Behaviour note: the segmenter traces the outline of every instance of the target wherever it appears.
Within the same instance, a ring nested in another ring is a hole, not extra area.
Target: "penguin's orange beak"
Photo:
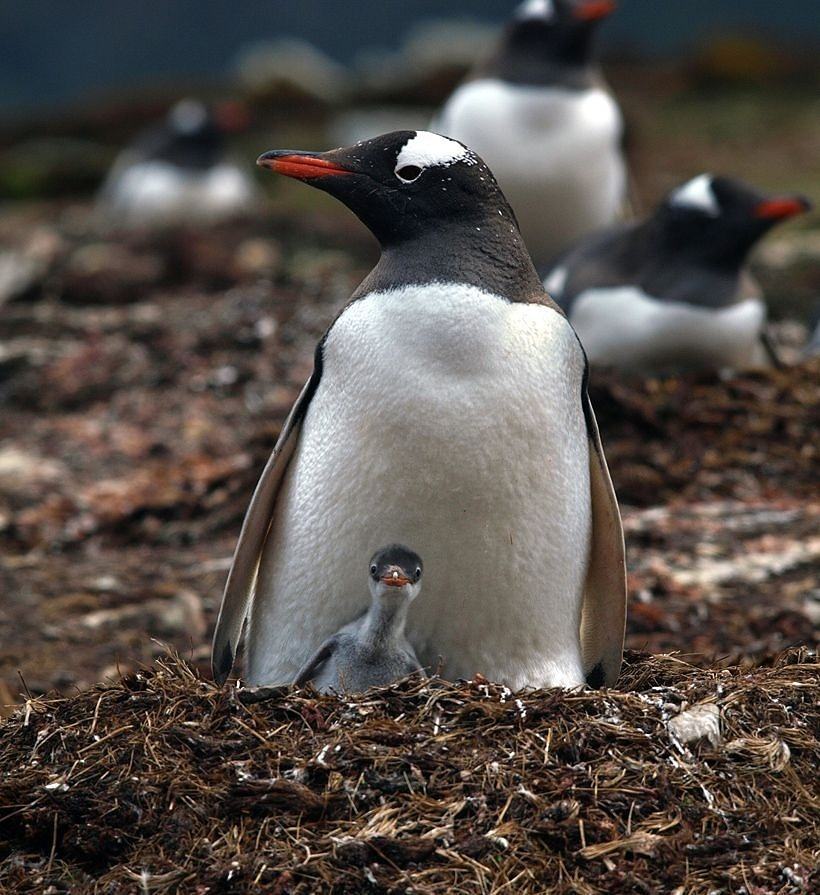
[[[381,576],[381,582],[386,585],[392,587],[402,587],[411,583],[410,579],[405,576],[401,569],[394,567],[390,567],[385,574]]]
[[[760,202],[754,209],[755,218],[771,220],[783,220],[803,213],[811,209],[811,202],[801,197],[776,197]]]
[[[268,168],[277,173],[303,181],[329,176],[349,175],[354,173],[317,153],[305,153],[288,150],[274,150],[262,154],[257,160],[257,166]]]
[[[574,10],[573,15],[579,20],[589,22],[599,20],[607,17],[613,13],[617,8],[617,3],[613,0],[586,0],[586,2],[579,3]]]

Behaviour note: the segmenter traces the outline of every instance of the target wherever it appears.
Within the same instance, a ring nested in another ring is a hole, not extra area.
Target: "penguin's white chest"
[[[576,297],[571,309],[571,321],[592,363],[649,371],[697,368],[719,369],[726,368],[744,369],[762,363],[760,336],[765,318],[765,306],[760,299],[750,298],[725,308],[714,309],[677,302],[659,301],[636,287],[590,288]]]
[[[366,562],[376,549],[396,541],[420,553],[425,565],[424,588],[410,610],[407,633],[423,665],[434,665],[441,656],[448,678],[482,673],[512,686],[581,684],[579,617],[590,535],[588,444],[581,402],[583,357],[571,328],[560,314],[542,306],[515,304],[471,286],[434,284],[372,294],[351,304],[336,322],[325,341],[322,379],[312,400],[279,497],[261,563],[248,640],[248,676],[252,683],[288,681],[322,640],[367,607]]]
[[[227,162],[216,165],[204,171],[187,171],[164,161],[145,161],[133,164],[120,171],[108,189],[109,202],[113,211],[136,223],[168,223],[188,220],[194,222],[218,219],[248,211],[257,197],[254,183],[236,166]]]
[[[529,250],[538,262],[548,260],[582,235],[613,222],[625,200],[626,172],[620,148],[623,121],[616,103],[604,89],[596,88],[580,91],[546,87],[523,86],[489,79],[470,82],[458,88],[448,101],[434,127],[473,148],[490,167],[513,208]]]

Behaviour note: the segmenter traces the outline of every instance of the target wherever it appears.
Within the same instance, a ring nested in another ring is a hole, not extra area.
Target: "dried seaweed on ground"
[[[591,379],[591,396],[604,434],[608,460],[620,500],[643,507],[669,501],[719,499],[760,500],[795,492],[820,500],[820,452],[815,435],[820,427],[820,357],[786,369],[745,373],[724,381],[716,376],[690,376],[643,380],[623,377],[612,371],[597,371]]]
[[[820,646],[820,501],[812,502],[798,495],[760,503],[727,500],[625,510],[623,516],[628,552],[630,602],[627,627],[627,643],[633,648],[655,653],[680,651],[698,665],[715,662],[754,664],[792,645]]]
[[[803,650],[785,653],[769,668],[700,670],[669,656],[630,655],[618,690],[595,692],[545,691],[516,694],[480,679],[459,685],[405,682],[356,697],[341,698],[279,688],[264,692],[213,688],[175,658],[128,676],[115,686],[61,699],[33,699],[0,728],[0,888],[9,892],[138,892],[415,893],[684,892],[806,893],[817,890],[820,822],[816,777],[820,745],[820,677],[815,656]],[[697,734],[698,717],[709,718],[708,737]],[[689,724],[672,721],[687,710]]]

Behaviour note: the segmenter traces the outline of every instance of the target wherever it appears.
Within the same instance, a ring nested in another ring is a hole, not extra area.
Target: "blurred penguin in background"
[[[581,341],[590,363],[646,372],[669,372],[685,369],[740,370],[778,362],[765,332],[766,308],[760,287],[745,266],[752,247],[776,224],[810,210],[810,202],[801,196],[765,196],[738,180],[704,173],[675,188],[646,220],[619,225],[581,240],[558,262],[545,281],[545,288],[566,312]]]
[[[627,172],[621,148],[623,125],[620,110],[604,82],[593,57],[593,39],[599,23],[616,9],[614,0],[526,0],[516,10],[492,56],[480,66],[452,94],[433,123],[432,129],[466,143],[487,161],[514,210],[525,242],[538,268],[545,266],[577,239],[614,221],[626,204]]]
[[[820,306],[818,306],[812,318],[813,323],[810,327],[809,339],[803,350],[803,356],[806,358],[820,357]]]
[[[98,207],[104,219],[110,224],[129,226],[195,223],[213,223],[250,212],[259,198],[258,188],[248,172],[230,160],[226,153],[226,136],[247,126],[247,114],[239,103],[226,102],[210,107],[196,100],[186,98],[173,106],[164,121],[141,134],[116,160],[100,192]]]

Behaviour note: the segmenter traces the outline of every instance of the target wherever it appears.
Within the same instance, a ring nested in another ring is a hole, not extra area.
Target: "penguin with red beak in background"
[[[484,62],[450,96],[432,123],[432,129],[464,142],[481,155],[493,171],[517,217],[524,240],[539,270],[547,265],[578,238],[612,223],[626,206],[627,174],[622,151],[623,122],[618,105],[606,86],[594,59],[593,42],[599,23],[616,9],[615,0],[525,0],[516,10],[492,56]]]
[[[591,363],[645,372],[666,372],[687,369],[745,369],[777,362],[765,332],[766,308],[759,286],[749,273],[745,263],[754,244],[776,224],[810,210],[809,200],[798,196],[767,197],[737,180],[702,173],[673,190],[647,219],[615,227],[583,239],[561,259],[547,277],[544,286],[569,316]]]
[[[425,588],[407,612],[407,637],[424,667],[439,666],[447,679],[470,678],[477,672],[513,688],[615,683],[621,664],[625,617],[625,561],[620,517],[588,395],[586,359],[571,325],[543,289],[508,204],[489,169],[475,153],[455,140],[424,131],[399,131],[326,153],[277,150],[261,155],[258,164],[326,191],[347,205],[380,241],[381,258],[318,343],[312,374],[287,419],[248,509],[227,581],[213,643],[213,671],[220,683],[229,675],[246,619],[246,679],[252,686],[290,683],[326,639],[368,608],[360,583],[361,562],[385,542],[412,544],[425,563]]]
[[[117,157],[100,192],[97,205],[103,220],[114,225],[131,226],[213,223],[251,212],[259,200],[259,191],[252,177],[227,156],[226,136],[247,126],[247,113],[239,103],[223,102],[210,107],[197,100],[185,99],[173,106],[163,122],[148,129]]]
[[[295,684],[301,686],[309,682],[320,692],[335,691],[357,693],[375,686],[385,686],[400,678],[413,674],[425,675],[411,644],[406,640],[405,627],[409,608],[420,592],[423,567],[421,557],[402,545],[390,545],[377,551],[370,560],[368,579],[371,603],[367,613],[344,627],[323,643],[296,677]]]

